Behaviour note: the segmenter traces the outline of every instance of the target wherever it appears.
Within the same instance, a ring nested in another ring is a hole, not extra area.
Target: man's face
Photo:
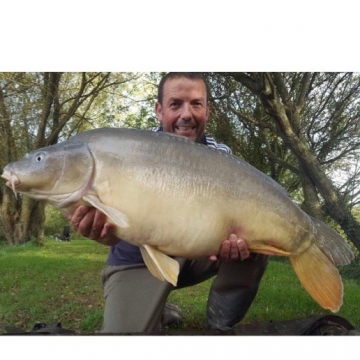
[[[205,126],[209,116],[209,103],[206,96],[206,88],[204,82],[199,79],[176,78],[169,79],[165,82],[163,90],[163,98],[162,105],[158,102],[156,103],[155,110],[158,119],[161,123],[165,132],[170,132],[187,137],[195,141],[199,140],[205,130]]]

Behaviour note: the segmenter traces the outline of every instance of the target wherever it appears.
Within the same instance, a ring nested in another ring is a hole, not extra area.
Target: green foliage
[[[360,284],[360,259],[359,254],[358,254],[354,261],[350,264],[346,266],[344,266],[340,268],[340,273],[342,276],[352,280]]]
[[[142,129],[152,129],[150,128],[155,127],[159,124],[157,120],[153,110],[149,110],[149,109],[145,107],[141,108],[138,114],[132,114],[128,115],[124,121],[124,127]]]
[[[45,210],[45,218],[46,218],[44,231],[46,236],[53,236],[56,234],[62,233],[63,229],[65,225],[69,225],[69,222],[63,215],[59,210],[50,205],[46,205]]]

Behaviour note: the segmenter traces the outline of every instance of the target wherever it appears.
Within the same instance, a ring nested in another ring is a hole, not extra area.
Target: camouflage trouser
[[[116,266],[109,266],[102,271],[102,278],[104,286],[105,306],[102,333],[114,333],[159,332],[161,328],[161,319],[167,298],[172,290],[197,284],[217,275],[212,284],[207,305],[207,320],[209,329],[227,330],[233,326],[244,317],[256,294],[263,274],[267,265],[268,256],[253,253],[248,260],[242,261],[218,262],[211,262],[207,259],[197,260],[188,260],[177,258],[181,268],[178,281],[178,285],[175,289],[170,283],[157,280],[144,265]]]

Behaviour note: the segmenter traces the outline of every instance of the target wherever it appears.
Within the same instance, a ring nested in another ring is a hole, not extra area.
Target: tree
[[[340,188],[336,187],[331,179],[331,171],[340,166],[339,164],[352,160],[356,167],[360,151],[360,108],[358,100],[360,88],[360,78],[358,74],[344,73],[228,73],[223,75],[241,85],[258,101],[252,102],[252,108],[239,106],[234,107],[234,101],[227,97],[228,108],[245,124],[260,132],[266,141],[265,136],[276,136],[291,153],[296,160],[297,164],[285,162],[267,144],[266,151],[283,166],[299,175],[303,192],[305,208],[309,213],[318,217],[322,217],[322,210],[341,226],[348,238],[360,249],[360,225],[351,212],[351,207],[358,203],[356,190],[359,186],[359,168],[354,167],[351,174]],[[256,107],[260,103],[264,111],[256,113]]]
[[[222,73],[206,73],[207,77],[212,89],[211,108],[211,116],[208,129],[216,139],[229,145],[233,150],[236,155],[242,158],[280,183],[290,192],[294,200],[300,204],[303,199],[299,190],[299,174],[296,159],[288,148],[277,135],[270,130],[270,125],[265,119],[269,117],[266,113],[259,99],[240,83],[236,81],[229,75]]]
[[[99,112],[89,112],[95,108],[101,109],[106,104],[109,88],[117,88],[139,76],[138,74],[125,73],[114,74],[108,73],[4,73],[0,75],[0,147],[1,155],[0,164],[2,169],[7,163],[16,160],[31,150],[57,143],[58,139],[66,139],[77,132],[91,128]],[[44,203],[20,196],[16,199],[9,189],[1,181],[0,202],[0,231],[9,244],[17,244],[26,242],[33,238],[41,241],[43,236],[44,212]]]

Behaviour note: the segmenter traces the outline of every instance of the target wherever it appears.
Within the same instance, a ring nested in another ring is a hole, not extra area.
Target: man
[[[72,226],[83,235],[111,247],[106,269],[102,273],[105,298],[104,320],[102,333],[119,333],[160,331],[161,320],[168,309],[165,305],[168,295],[175,288],[166,281],[162,282],[151,275],[143,262],[139,248],[120,240],[111,234],[111,224],[107,223],[104,215],[94,209],[80,206],[71,217]],[[259,284],[267,264],[267,256],[258,254],[249,254],[245,241],[237,238],[235,234],[231,234],[222,244],[219,254],[215,254],[208,259],[190,260],[177,258],[180,264],[180,271],[177,288],[194,285],[217,275],[211,287],[207,307],[207,325],[209,329],[229,330],[244,317],[257,292]],[[164,131],[177,134],[222,151],[232,152],[226,145],[218,144],[214,140],[204,134],[206,123],[209,117],[209,87],[200,73],[169,73],[160,82],[158,90],[158,100],[155,106],[156,115],[161,125],[156,131]]]

